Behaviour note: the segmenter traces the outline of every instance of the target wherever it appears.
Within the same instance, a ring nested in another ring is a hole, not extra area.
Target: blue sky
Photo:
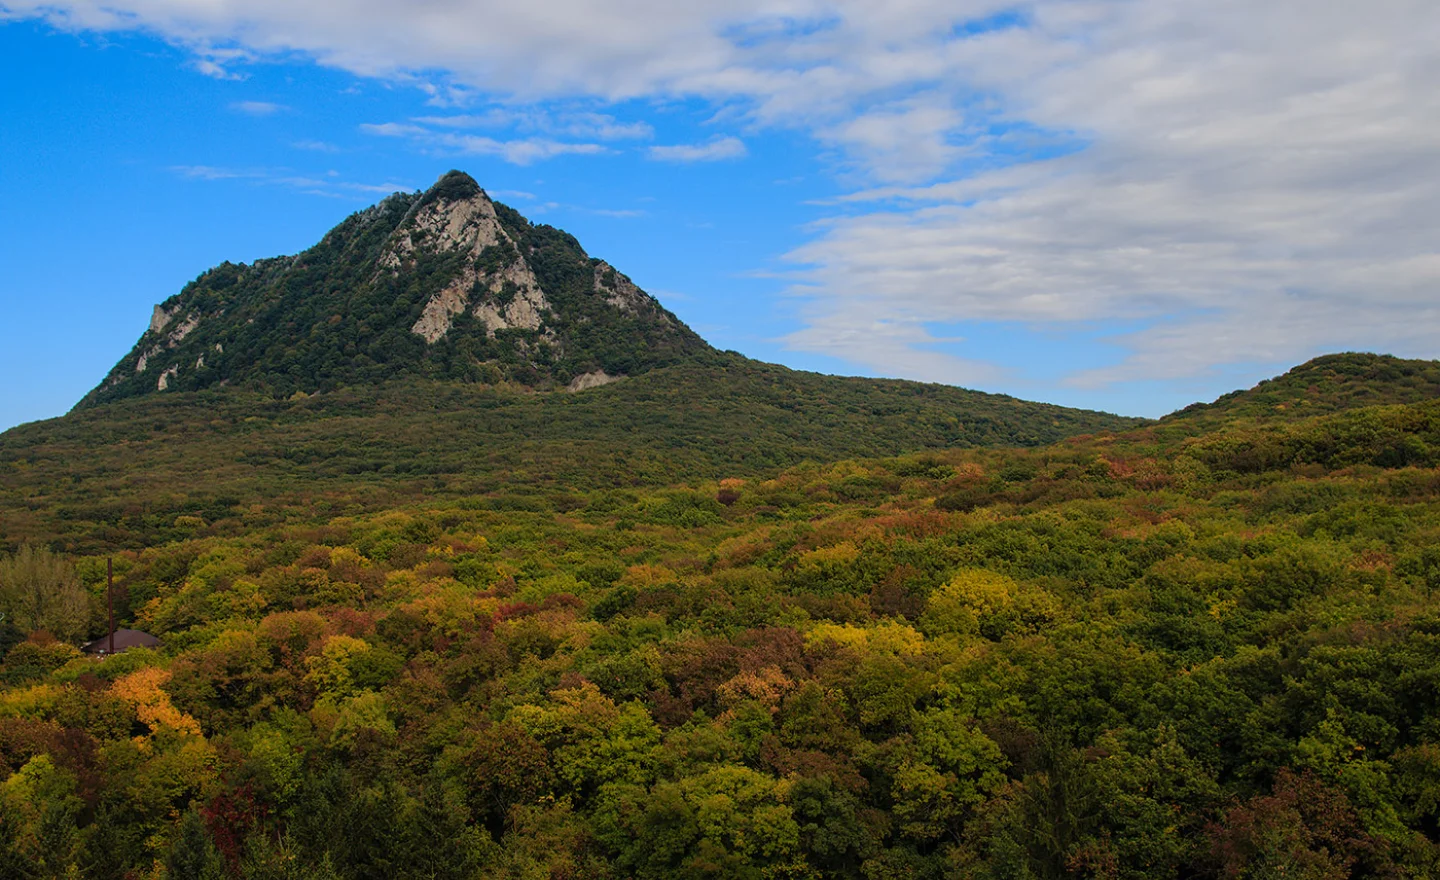
[[[1231,0],[1142,5],[1118,0],[823,2],[662,3],[657,0],[553,0],[521,8],[480,0],[437,3],[131,0],[117,3],[0,1],[0,196],[0,371],[0,428],[64,413],[135,343],[155,305],[212,264],[301,251],[347,215],[395,189],[419,189],[456,167],[533,220],[562,227],[651,292],[715,345],[798,368],[935,381],[1150,417],[1241,387],[1328,350],[1377,350],[1423,358],[1440,354],[1440,19],[1432,3],[1395,1],[1352,12],[1278,0],[1261,11]]]

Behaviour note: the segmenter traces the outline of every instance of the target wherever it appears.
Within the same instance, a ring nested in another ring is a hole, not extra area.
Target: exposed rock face
[[[444,337],[452,326],[453,316],[464,311],[468,303],[468,292],[463,284],[457,282],[434,296],[426,305],[420,319],[411,327],[411,331],[423,337],[427,343],[433,343]]]
[[[652,299],[627,277],[617,271],[602,259],[594,267],[594,282],[596,292],[604,296],[609,304],[625,312],[634,314]]]
[[[490,337],[499,329],[539,330],[549,303],[534,274],[513,238],[505,231],[488,196],[483,191],[458,201],[440,198],[424,206],[392,238],[392,243],[380,261],[380,266],[398,274],[424,252],[459,251],[471,258],[451,284],[431,297],[411,330],[431,344],[444,337],[453,325],[454,317],[469,309],[484,325]]]
[[[160,334],[174,316],[181,309],[178,305],[171,310],[167,310],[161,305],[157,304],[154,308],[152,314],[149,327],[149,332],[153,334]]]
[[[173,365],[163,371],[159,377],[157,384],[157,391],[163,391],[167,389],[169,385],[170,379],[178,375],[179,365]]]
[[[162,340],[141,353],[137,360],[135,370],[136,374],[145,372],[150,360],[167,349],[173,349],[180,345],[199,325],[201,319],[199,313],[191,313]],[[156,305],[152,316],[149,331],[152,335],[159,335],[178,313],[183,310],[183,305],[178,304],[167,311],[160,305]],[[162,384],[158,390],[163,390],[166,385]],[[162,375],[161,382],[166,381]]]
[[[571,394],[620,381],[626,377],[617,375],[611,375],[602,370],[598,370],[576,376],[567,386],[565,390]]]
[[[489,293],[494,297],[504,296],[508,289],[512,296],[509,303],[499,308],[489,302],[482,302],[475,307],[474,314],[485,322],[489,335],[494,336],[494,330],[512,328],[532,330],[541,329],[542,314],[550,306],[532,270],[522,257],[517,257],[515,261],[496,272],[485,277]]]
[[[485,247],[495,244],[503,234],[492,202],[482,191],[479,195],[460,200],[437,199],[422,207],[392,238],[390,246],[378,261],[382,268],[397,270],[422,247],[432,250],[466,250],[478,257]]]
[[[200,318],[199,313],[192,313],[168,335],[166,343],[166,348],[173,348],[177,346],[199,326]]]

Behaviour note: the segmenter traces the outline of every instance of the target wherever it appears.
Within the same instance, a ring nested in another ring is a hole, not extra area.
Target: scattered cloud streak
[[[647,216],[647,212],[639,209],[611,209],[589,208],[587,209],[579,209],[588,213],[601,216],[618,219],[626,219],[637,218]]]
[[[187,179],[206,181],[249,181],[255,184],[289,187],[308,194],[370,202],[377,195],[386,195],[403,191],[415,191],[415,186],[393,182],[373,183],[346,181],[333,171],[320,175],[308,175],[286,168],[237,168],[203,165],[179,165],[170,167],[170,172]]]
[[[417,117],[412,121],[418,124],[441,129],[514,129],[521,132],[578,138],[589,138],[607,141],[650,139],[654,133],[652,125],[643,121],[625,122],[613,116],[589,111],[548,111],[530,106],[522,109],[504,108],[493,108],[483,113]]]
[[[670,162],[686,163],[718,161],[741,158],[747,155],[747,148],[741,140],[732,136],[721,136],[706,143],[687,145],[669,145],[651,146],[646,153],[652,160]]]
[[[290,108],[276,103],[250,100],[234,102],[229,105],[232,110],[251,116],[262,117],[272,116]]]
[[[382,137],[406,138],[427,151],[443,155],[463,155],[496,157],[512,164],[523,166],[564,155],[591,155],[609,152],[605,146],[597,143],[565,142],[542,137],[530,137],[504,140],[482,135],[456,133],[452,131],[440,131],[411,123],[361,124],[361,132]]]
[[[298,141],[292,143],[292,146],[298,149],[314,152],[333,153],[337,153],[341,151],[337,145],[323,141],[306,139]]]
[[[257,171],[234,169],[203,165],[180,165],[169,168],[173,173],[189,179],[208,180],[219,180],[260,177],[265,173]]]

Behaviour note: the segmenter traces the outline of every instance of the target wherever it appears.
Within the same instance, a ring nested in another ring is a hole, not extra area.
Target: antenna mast
[[[109,626],[109,640],[107,653],[113,655],[115,650],[115,629],[113,599],[113,557],[107,557],[107,595]]]

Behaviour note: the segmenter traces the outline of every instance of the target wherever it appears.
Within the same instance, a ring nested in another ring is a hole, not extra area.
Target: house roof
[[[161,644],[159,639],[147,633],[138,630],[117,628],[114,633],[114,652],[116,653],[133,648],[144,647],[157,647]],[[110,653],[110,636],[106,635],[83,646],[82,650],[87,653],[104,655]]]

